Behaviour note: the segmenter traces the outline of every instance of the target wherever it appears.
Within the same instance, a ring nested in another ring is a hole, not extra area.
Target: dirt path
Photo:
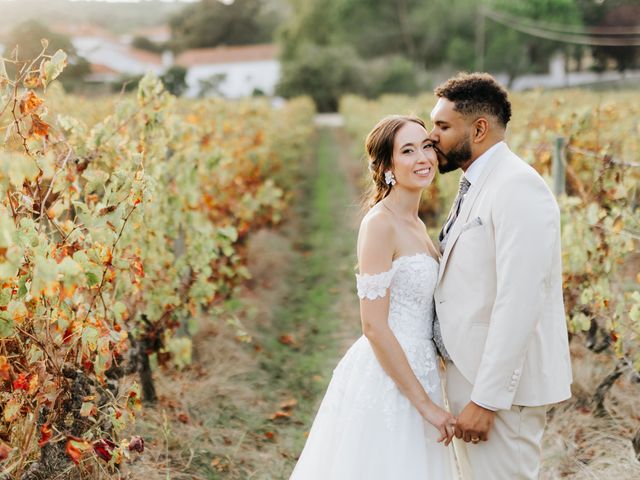
[[[337,361],[347,348],[360,334],[357,299],[354,286],[355,242],[360,210],[359,181],[362,170],[351,143],[343,132],[328,125],[318,129],[316,154],[303,163],[300,174],[300,188],[295,197],[290,218],[279,231],[262,231],[253,237],[249,246],[249,267],[253,278],[238,299],[201,321],[194,342],[195,364],[183,372],[163,372],[155,378],[160,397],[157,407],[145,409],[137,429],[147,440],[147,453],[126,472],[131,479],[287,479],[306,438],[306,434]]]

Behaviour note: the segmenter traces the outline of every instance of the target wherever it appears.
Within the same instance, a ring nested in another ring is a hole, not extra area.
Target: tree
[[[507,25],[497,25],[491,22],[492,27],[487,30],[486,68],[493,71],[505,71],[509,76],[509,84],[518,75],[529,71],[538,72],[546,72],[550,58],[556,51],[563,51],[567,56],[571,53],[572,47],[563,43],[536,37],[531,35],[519,32]],[[574,0],[494,0],[489,3],[489,8],[501,12],[505,12],[525,21],[538,21],[571,26],[582,25],[582,19]]]
[[[165,45],[158,43],[154,42],[148,38],[143,36],[135,36],[132,41],[132,46],[139,49],[156,53],[162,53],[165,49]]]
[[[588,0],[575,0],[581,12],[586,27],[610,28],[631,27],[637,27],[640,16],[640,6],[635,0],[609,0],[605,2],[595,2]],[[618,70],[622,71],[640,65],[640,46],[594,46],[592,51],[600,69],[604,69],[608,59],[613,59],[616,63]],[[621,35],[616,38],[624,39],[632,37]]]
[[[187,71],[183,66],[171,66],[160,78],[166,89],[173,95],[180,96],[186,91],[188,86],[186,81]]]
[[[364,93],[364,74],[361,60],[353,49],[348,46],[323,46],[307,43],[298,50],[295,56],[283,64],[283,70],[281,80],[277,87],[277,93],[285,97],[309,95],[313,98],[319,111],[336,111],[340,97],[347,93]]]
[[[272,42],[275,28],[279,22],[278,11],[272,8],[266,8],[271,4],[265,0],[236,0],[231,3],[223,3],[218,0],[203,0],[198,3],[191,4],[170,18],[169,22],[172,32],[171,46],[175,50],[210,47],[221,45],[236,45]]]

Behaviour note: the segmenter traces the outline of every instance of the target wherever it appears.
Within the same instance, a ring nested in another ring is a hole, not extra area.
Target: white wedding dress
[[[305,447],[289,480],[449,480],[455,477],[449,449],[437,441],[439,432],[424,420],[380,365],[366,337],[362,336],[349,349],[336,367],[309,434]],[[442,406],[443,402],[435,346],[432,340],[433,296],[438,274],[438,263],[434,258],[424,253],[396,258],[389,271],[373,275],[357,275],[358,297],[372,299],[385,296],[390,288],[389,325],[400,343],[415,374],[432,400]]]

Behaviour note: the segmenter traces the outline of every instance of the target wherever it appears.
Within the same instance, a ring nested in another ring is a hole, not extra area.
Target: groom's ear
[[[489,132],[489,121],[484,117],[478,117],[474,122],[472,126],[473,138],[474,143],[481,143],[487,136]]]

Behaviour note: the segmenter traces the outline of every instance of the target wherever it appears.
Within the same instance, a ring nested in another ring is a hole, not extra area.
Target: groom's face
[[[440,98],[431,113],[431,119],[434,125],[429,135],[430,140],[434,143],[438,159],[438,169],[440,173],[444,173],[466,167],[470,162],[472,157],[471,144],[472,129],[465,117],[454,109],[455,103],[445,98]]]

